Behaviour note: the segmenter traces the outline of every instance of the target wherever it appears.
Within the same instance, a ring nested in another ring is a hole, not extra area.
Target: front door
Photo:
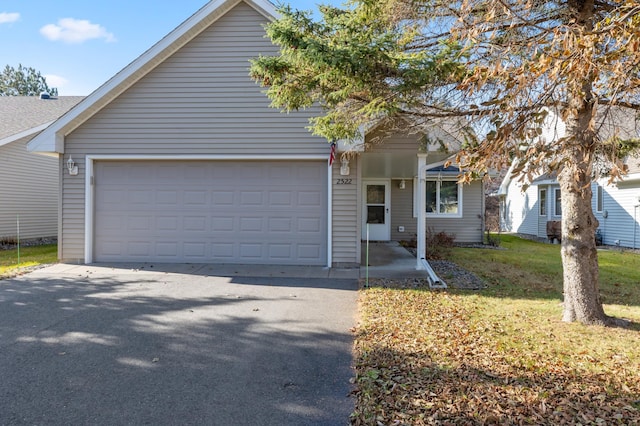
[[[390,241],[390,184],[388,180],[372,180],[370,181],[365,181],[363,191],[364,198],[362,239],[375,241]]]

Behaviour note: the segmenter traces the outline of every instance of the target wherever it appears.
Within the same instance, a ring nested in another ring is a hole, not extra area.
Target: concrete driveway
[[[350,272],[337,279],[321,268],[291,268],[277,269],[230,267],[226,270],[206,265],[140,265],[76,266],[63,264],[45,268],[15,279],[0,281],[0,425],[58,425],[63,424],[126,425],[346,425],[353,407],[349,381],[352,376],[352,333],[355,320],[357,280]]]

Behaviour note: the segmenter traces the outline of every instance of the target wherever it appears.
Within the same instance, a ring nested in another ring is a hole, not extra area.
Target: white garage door
[[[95,163],[95,213],[94,256],[96,261],[118,261],[275,264],[290,265],[325,265],[327,248],[327,167],[325,162],[243,161],[103,161]]]

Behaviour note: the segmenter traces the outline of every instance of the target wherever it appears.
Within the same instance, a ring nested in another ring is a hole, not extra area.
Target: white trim
[[[624,184],[625,183],[640,180],[640,173],[632,173],[622,177],[622,179],[618,180],[616,183],[616,185],[622,183]]]
[[[596,205],[595,212],[598,213],[603,213],[604,209],[604,187],[598,183],[594,183],[596,184]]]
[[[127,161],[132,160],[166,161],[213,160],[223,161],[242,160],[248,161],[267,160],[277,160],[320,161],[328,159],[326,155],[240,155],[233,154],[206,155],[155,155],[135,154],[131,155],[109,154],[87,154],[85,158],[85,214],[84,261],[87,265],[93,262],[93,248],[94,240],[93,235],[95,208],[95,187],[93,183],[94,171],[94,161],[99,160]],[[331,228],[332,218],[332,192],[331,188],[332,178],[331,169],[329,169],[327,183],[328,210],[327,225],[327,266],[332,267],[332,232]]]
[[[163,160],[167,161],[172,160],[326,160],[327,155],[323,154],[308,154],[304,155],[288,154],[267,155],[255,154],[186,154],[182,155],[168,154],[88,154],[85,158],[95,160]]]
[[[416,270],[424,270],[426,267],[425,262],[426,264],[426,179],[425,181],[426,170],[431,166],[426,164],[427,154],[418,154],[418,162],[417,185],[413,185],[417,190],[417,200],[414,201],[414,209],[417,209],[417,214],[413,215],[417,218],[417,243]]]
[[[333,169],[331,165],[328,165],[327,170],[327,267],[330,268],[332,267],[332,246],[333,228],[332,224],[333,220],[332,211],[333,207],[332,200],[332,187],[333,177],[332,175]]]
[[[213,0],[204,6],[172,31],[83,100],[74,108],[33,139],[28,146],[28,151],[54,152],[63,153],[65,147],[60,142],[66,136],[143,77],[160,63],[177,51],[206,28],[194,31],[200,23],[210,16],[217,14],[209,25],[211,25],[239,3],[243,1],[268,19],[272,19],[278,16],[276,7],[267,0]],[[79,122],[75,123],[78,117],[82,117]]]
[[[560,193],[560,203],[561,203],[561,189],[557,187],[554,187],[552,193],[553,191],[553,202],[552,200],[553,208],[552,215],[555,217],[561,217],[562,215],[557,213],[557,193]],[[561,204],[560,204],[560,208],[561,208]]]
[[[58,243],[57,248],[57,258],[62,260],[62,246],[63,248],[62,239],[62,235],[63,223],[62,219],[63,191],[63,182],[64,176],[63,172],[65,168],[63,163],[64,159],[62,156],[58,155],[58,167],[57,178],[58,182],[57,209],[57,239]]]
[[[0,146],[8,144],[18,140],[32,135],[36,133],[40,132],[49,126],[55,121],[51,121],[41,125],[28,129],[7,137],[0,139]]]
[[[457,190],[457,200],[458,202],[457,213],[426,212],[426,217],[441,219],[458,219],[463,217],[463,191],[462,184],[458,182],[458,178],[439,178],[431,176],[427,176],[425,179],[425,202],[426,200],[426,182],[436,182],[436,209],[438,209],[440,204],[440,200],[441,182],[455,182]],[[425,208],[426,210],[426,203]]]
[[[548,215],[548,198],[549,200],[548,194],[549,192],[547,187],[538,187],[538,204],[539,202],[538,211],[538,216],[541,217],[547,217]],[[541,195],[544,190],[545,195],[544,200],[544,214],[541,213],[541,209],[543,205]]]
[[[365,228],[367,224],[367,212],[368,214],[367,205],[367,192],[365,189],[367,185],[384,185],[385,189],[384,217],[385,221],[384,225],[385,227],[382,238],[371,238],[371,240],[382,241],[390,241],[391,237],[391,179],[363,179],[361,185],[363,189],[362,194],[362,218],[361,226]],[[364,229],[360,232],[366,233]]]
[[[93,179],[94,179],[94,158],[88,155],[87,154],[85,164],[85,239],[84,247],[85,251],[85,257],[84,261],[88,264],[93,262],[93,245],[94,241],[93,237],[94,223],[94,209],[95,187]]]

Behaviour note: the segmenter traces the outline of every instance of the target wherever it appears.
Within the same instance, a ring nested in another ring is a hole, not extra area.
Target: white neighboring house
[[[0,240],[14,240],[18,235],[18,219],[20,239],[52,237],[57,236],[58,220],[58,193],[60,176],[58,156],[43,156],[27,151],[26,146],[29,141],[80,101],[84,97],[10,96],[1,96],[0,104]]]
[[[602,239],[602,244],[633,248],[640,248],[640,157],[629,157],[624,160],[628,168],[628,173],[621,182],[608,183],[608,178],[602,178],[592,183],[592,209],[599,223],[598,232]],[[547,174],[539,176],[531,181],[524,191],[525,183],[510,174],[513,164],[502,183],[498,192],[500,199],[500,225],[502,231],[519,233],[547,239],[547,222],[561,221],[561,203],[560,188],[555,176]],[[602,120],[601,135],[606,137],[614,132],[627,139],[638,138],[640,134],[633,118],[623,111],[617,110],[608,115],[606,120]],[[543,130],[543,137],[550,142],[563,136],[565,131],[564,123],[551,112]]]

